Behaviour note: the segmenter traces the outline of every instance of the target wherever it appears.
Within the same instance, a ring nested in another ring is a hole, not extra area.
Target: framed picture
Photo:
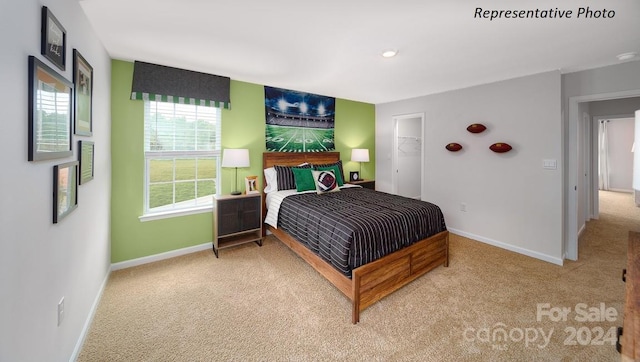
[[[41,33],[41,54],[43,55],[59,68],[64,71],[66,66],[66,31],[61,24],[47,7],[43,5],[42,10]]]
[[[63,218],[77,208],[78,198],[77,200],[78,161],[74,161],[63,164],[55,165],[53,171],[53,224],[57,223]]]
[[[72,155],[71,133],[72,96],[73,85],[41,61],[33,56],[29,56],[28,139],[28,161],[34,161],[67,157]]]
[[[79,153],[78,151],[79,167],[79,184],[81,185],[86,183],[94,178],[94,142],[88,141],[83,141],[78,141],[78,145]]]
[[[93,75],[93,68],[80,53],[77,49],[73,49],[73,74],[75,110],[74,115],[74,134],[84,136],[92,136],[92,105]]]
[[[246,194],[252,194],[259,193],[257,182],[257,176],[249,176],[245,177],[245,188]]]
[[[359,172],[357,171],[351,171],[350,174],[350,181],[358,181],[360,178]]]

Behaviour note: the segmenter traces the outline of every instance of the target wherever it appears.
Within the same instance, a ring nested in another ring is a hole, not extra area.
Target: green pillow
[[[336,163],[336,165],[320,167],[316,167],[315,170],[324,171],[333,171],[334,175],[335,175],[338,186],[343,186],[344,184],[344,180],[339,167]]]
[[[294,176],[296,187],[297,192],[305,191],[316,190],[316,187],[311,168],[292,168]]]

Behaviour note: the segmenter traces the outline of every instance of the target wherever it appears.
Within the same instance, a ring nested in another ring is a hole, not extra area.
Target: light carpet
[[[455,235],[450,235],[450,266],[437,268],[362,312],[359,325],[351,325],[351,304],[342,294],[274,237],[267,237],[262,248],[252,244],[221,251],[219,259],[207,251],[113,272],[110,277],[78,361],[487,361],[618,361],[620,356],[615,349],[615,327],[621,326],[625,287],[620,272],[625,268],[628,230],[640,231],[640,208],[635,207],[630,193],[601,192],[600,218],[589,222],[579,242],[579,260],[558,266]],[[599,321],[580,321],[584,315]],[[559,312],[567,309],[566,318]]]

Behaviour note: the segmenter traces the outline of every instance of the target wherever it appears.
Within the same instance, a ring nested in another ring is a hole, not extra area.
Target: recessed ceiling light
[[[387,50],[382,53],[383,58],[384,57],[387,58],[394,57],[399,52],[396,50]]]
[[[627,52],[629,53],[625,53],[617,55],[618,60],[622,61],[631,59],[636,57],[638,53],[634,52]]]

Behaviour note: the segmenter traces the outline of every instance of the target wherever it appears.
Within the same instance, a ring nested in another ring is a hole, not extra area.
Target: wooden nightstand
[[[357,181],[349,181],[348,183],[361,186],[364,188],[368,188],[374,190],[375,190],[375,180],[359,180]]]
[[[255,242],[262,247],[262,234],[261,211],[262,198],[260,193],[256,194],[234,195],[215,195],[213,231],[214,238],[213,243],[213,250],[217,258],[219,249],[226,248],[250,242]]]

